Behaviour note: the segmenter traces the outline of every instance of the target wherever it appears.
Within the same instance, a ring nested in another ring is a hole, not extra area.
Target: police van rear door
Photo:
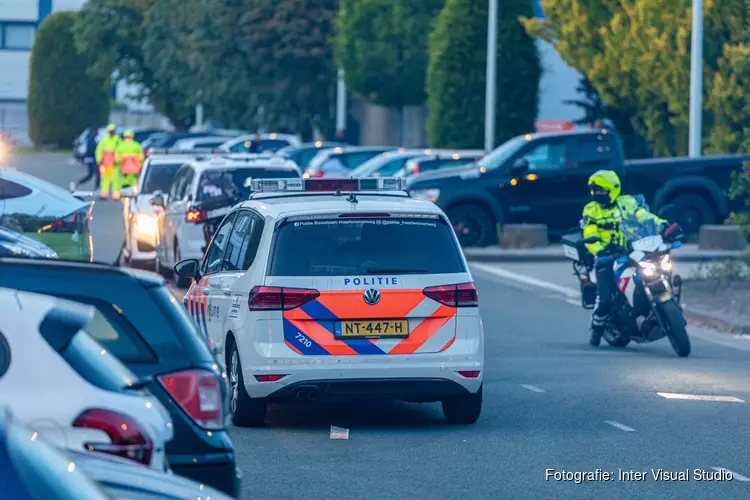
[[[287,218],[276,230],[263,292],[281,294],[275,298],[284,302],[283,321],[284,341],[289,348],[304,355],[402,355],[440,352],[452,344],[456,336],[457,297],[468,297],[463,284],[471,281],[453,232],[447,221],[437,214],[357,213],[338,213],[329,215]]]

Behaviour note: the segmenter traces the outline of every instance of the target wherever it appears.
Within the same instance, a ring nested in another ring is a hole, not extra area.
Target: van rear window
[[[373,218],[336,218],[286,222],[277,229],[269,272],[269,276],[337,276],[371,274],[444,274],[465,272],[465,267],[450,227],[442,219],[419,219],[388,217]]]

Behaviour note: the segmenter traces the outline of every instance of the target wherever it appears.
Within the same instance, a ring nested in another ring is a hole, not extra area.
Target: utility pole
[[[689,156],[694,157],[701,157],[702,129],[702,104],[703,82],[703,0],[693,0],[692,25],[691,56],[690,104],[689,119]]]
[[[488,33],[487,46],[486,80],[485,125],[485,151],[490,152],[495,146],[496,94],[497,32],[498,0],[489,0]]]

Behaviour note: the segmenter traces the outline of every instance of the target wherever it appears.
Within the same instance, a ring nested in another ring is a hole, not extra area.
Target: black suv
[[[173,421],[174,438],[166,445],[167,457],[171,468],[177,474],[211,486],[236,497],[239,493],[239,482],[233,446],[225,426],[225,410],[227,406],[227,385],[220,367],[197,326],[160,276],[152,273],[100,264],[67,261],[12,258],[0,258],[0,286],[64,298],[96,307],[118,333],[116,337],[95,339],[140,377],[149,379],[148,387],[169,412]]]

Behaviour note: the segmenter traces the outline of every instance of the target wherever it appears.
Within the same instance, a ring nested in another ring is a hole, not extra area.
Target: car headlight
[[[138,214],[135,219],[135,225],[137,230],[144,233],[155,234],[158,230],[158,226],[157,222],[155,218],[149,215],[143,214]]]
[[[426,200],[430,201],[434,203],[438,200],[440,193],[440,189],[425,189],[423,190],[413,190],[409,191],[409,195],[413,198]]]

